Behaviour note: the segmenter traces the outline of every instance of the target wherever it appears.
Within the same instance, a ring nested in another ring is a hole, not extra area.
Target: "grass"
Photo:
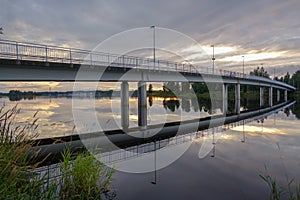
[[[288,199],[289,200],[300,200],[300,184],[294,184],[294,188],[292,188],[294,182],[294,178],[290,179],[288,175],[287,171],[284,164],[283,157],[281,154],[280,158],[282,167],[285,175],[286,181],[286,187],[280,186],[276,180],[276,178],[270,176],[267,172],[267,168],[266,164],[265,167],[266,175],[259,175],[261,179],[262,179],[267,183],[270,190],[269,199],[272,200]],[[281,153],[281,149],[279,143],[277,143],[277,147],[279,152],[280,155]]]
[[[37,122],[37,113],[34,114],[30,122],[21,124],[16,123],[16,118],[20,110],[17,105],[12,108],[5,110],[4,107],[0,108],[0,195],[0,199],[101,199],[104,195],[113,198],[115,194],[108,189],[112,179],[113,170],[105,167],[101,162],[96,160],[93,156],[86,152],[74,155],[68,150],[62,153],[63,158],[59,166],[61,176],[59,178],[52,180],[50,170],[46,171],[42,176],[32,171],[36,168],[38,164],[29,164],[31,160],[35,158],[35,154],[27,154],[32,146],[32,139],[37,136],[36,131],[38,127]]]
[[[295,191],[294,192],[291,188],[291,186],[294,180],[293,179],[289,181],[288,186],[287,188],[286,188],[279,186],[276,180],[276,178],[273,178],[269,175],[258,175],[267,183],[270,190],[269,199],[272,200],[288,199],[291,200],[300,200],[300,184],[299,184],[295,187]]]
[[[105,168],[102,163],[96,160],[92,155],[87,152],[79,154],[72,159],[72,153],[68,149],[63,152],[63,160],[60,164],[60,169],[62,176],[60,186],[60,191],[59,193],[60,199],[101,199],[101,194],[108,194],[110,191],[108,186],[110,185],[112,179],[112,175],[114,171],[109,169]]]

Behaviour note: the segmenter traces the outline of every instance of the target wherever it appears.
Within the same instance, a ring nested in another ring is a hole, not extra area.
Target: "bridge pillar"
[[[284,90],[284,101],[287,102],[288,100],[288,91],[286,90]]]
[[[273,105],[273,89],[272,85],[269,89],[269,106],[272,107]]]
[[[223,104],[223,114],[225,115],[227,113],[228,105],[228,85],[224,83],[223,84],[222,94]]]
[[[240,83],[239,83],[235,85],[235,91],[236,89],[235,94],[235,108],[236,114],[240,114]]]
[[[129,126],[129,86],[127,81],[125,81],[121,83],[121,125],[123,129],[123,130],[127,130]]]
[[[260,107],[262,107],[264,103],[264,87],[260,86]]]
[[[277,89],[277,102],[281,101],[280,100],[280,91],[281,90]]]
[[[138,83],[138,126],[142,128],[142,129],[146,129],[147,127],[147,101],[146,86],[146,82],[141,81],[139,82]]]

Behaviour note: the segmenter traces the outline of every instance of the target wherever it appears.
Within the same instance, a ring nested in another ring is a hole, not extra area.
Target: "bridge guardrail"
[[[37,44],[33,43],[28,43],[6,40],[0,40],[0,58],[7,59],[24,60],[28,60],[46,62],[57,62],[71,64],[103,65],[121,67],[139,68],[153,70],[173,71],[212,75],[219,75],[227,77],[240,78],[270,83],[294,90],[294,87],[284,83],[266,78],[220,69],[213,69],[209,67],[201,67],[185,62],[181,63],[164,60],[154,60],[149,58],[137,57],[133,56],[112,54],[108,53],[91,51],[79,49]]]

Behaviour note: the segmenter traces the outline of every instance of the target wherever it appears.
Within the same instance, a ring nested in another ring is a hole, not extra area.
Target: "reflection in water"
[[[295,178],[295,183],[299,182],[300,172],[300,163],[299,144],[300,140],[299,129],[299,122],[291,112],[284,110],[270,116],[259,119],[253,118],[254,122],[242,121],[235,127],[233,123],[223,128],[228,128],[221,136],[212,148],[209,155],[201,160],[197,159],[197,154],[205,138],[213,136],[211,131],[207,136],[208,131],[202,131],[192,137],[193,144],[189,150],[179,159],[165,169],[159,171],[159,182],[155,188],[149,187],[149,180],[153,180],[153,174],[141,174],[137,175],[118,172],[114,175],[115,179],[114,186],[118,189],[117,196],[126,199],[157,199],[161,198],[168,199],[183,199],[188,196],[191,199],[242,199],[246,198],[251,199],[268,199],[269,192],[264,181],[259,178],[259,174],[264,174],[265,166],[268,170],[267,173],[276,178],[277,184],[283,186],[287,186],[286,177],[288,175],[290,179]],[[132,189],[124,188],[124,184],[130,184]],[[241,143],[241,133],[243,133],[243,138]],[[276,125],[273,121],[276,116]],[[247,141],[245,141],[245,135],[247,135]],[[154,192],[147,193],[150,190]],[[145,196],[144,193],[150,194]]]
[[[175,112],[176,109],[177,111],[180,106],[180,104],[179,100],[175,99],[176,98],[171,98],[168,100],[165,98],[164,97],[163,104],[163,105],[165,109],[169,109],[170,111]]]
[[[39,97],[32,100],[22,100],[18,102],[21,112],[18,120],[21,122],[27,122],[33,114],[38,110],[39,126],[39,137],[53,137],[74,134],[74,126],[72,110],[72,98],[58,98],[50,99],[46,97]],[[148,124],[150,125],[168,122],[186,120],[209,116],[221,113],[221,102],[217,101],[211,101],[206,98],[194,98],[190,99],[186,98],[181,99],[175,98],[162,98],[149,96],[148,99]],[[93,110],[88,109],[91,105],[95,104],[96,111],[96,115],[103,129],[108,130],[117,129],[121,127],[121,116],[120,99],[117,97],[113,98],[98,98],[95,100],[92,98],[82,98],[77,101],[81,101],[79,111],[83,116],[93,114]],[[129,127],[136,127],[138,119],[137,114],[137,98],[131,97],[129,103]],[[298,103],[291,109],[286,109],[284,113],[285,113],[287,117],[291,115],[291,112],[296,114],[296,116],[300,115],[300,104]],[[10,101],[7,97],[0,98],[0,104],[10,107],[16,104]],[[243,109],[246,110],[250,110],[254,109],[255,103],[252,101],[248,100]],[[234,103],[229,103],[229,105],[234,105]],[[229,107],[234,110],[233,106]]]

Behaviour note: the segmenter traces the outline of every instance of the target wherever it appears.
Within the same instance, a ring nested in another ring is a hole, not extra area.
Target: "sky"
[[[91,50],[99,43],[114,35],[127,30],[154,25],[160,27],[177,31],[186,35],[198,42],[208,55],[212,54],[211,44],[215,46],[216,65],[222,69],[242,72],[242,56],[244,56],[245,66],[245,73],[259,66],[264,66],[272,76],[275,68],[275,74],[279,76],[283,75],[288,71],[292,73],[300,69],[300,0],[294,0],[183,0],[164,1],[160,0],[130,0],[126,1],[116,0],[105,1],[101,0],[88,0],[84,1],[76,0],[54,0],[50,1],[44,0],[2,0],[0,8],[0,27],[3,27],[3,35],[0,35],[1,39],[30,42]],[[41,83],[37,85],[25,83],[0,83],[0,91],[7,91],[8,89],[20,87],[26,89],[41,90],[48,89],[50,84],[55,89],[66,89],[71,87],[61,83]],[[187,59],[197,62],[198,48],[191,46]]]

